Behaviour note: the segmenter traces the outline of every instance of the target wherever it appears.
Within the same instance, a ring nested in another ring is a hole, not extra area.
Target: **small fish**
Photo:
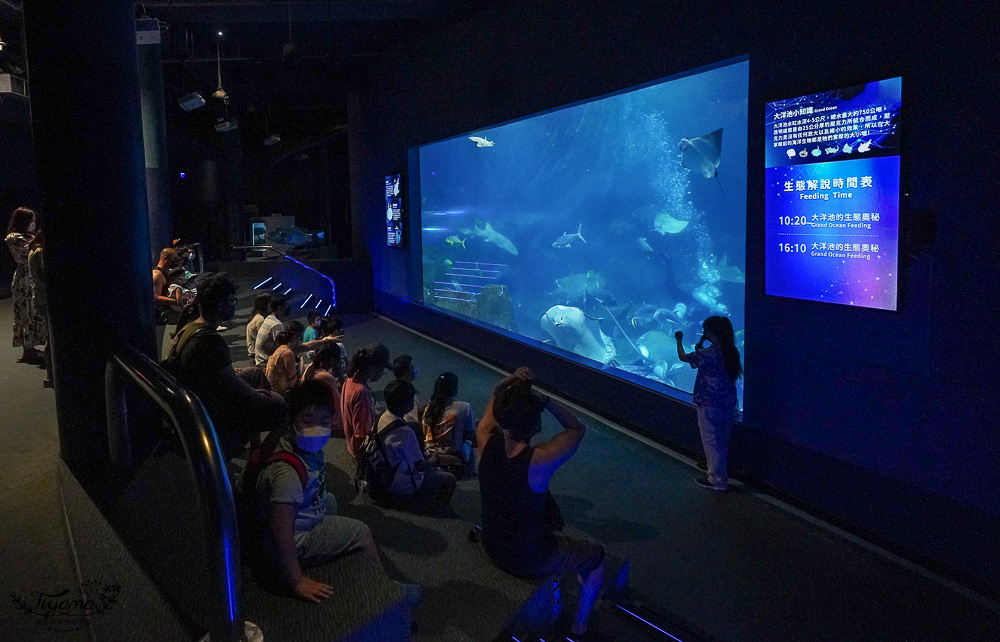
[[[735,338],[735,344],[737,348],[742,348],[744,344],[745,336],[745,331],[741,329],[735,333],[734,340]]]
[[[447,269],[451,268],[453,265],[453,261],[449,260],[450,259],[445,259],[443,262],[443,266]]]
[[[486,147],[494,147],[495,143],[483,137],[475,136],[471,136],[467,138],[476,144],[476,146],[481,148]]]
[[[826,154],[834,154],[838,152],[839,151],[839,147],[828,147],[824,150]]]
[[[653,248],[649,244],[646,238],[642,237],[637,239],[637,244],[641,251],[646,252],[654,252]]]
[[[456,247],[460,246],[464,249],[467,249],[465,242],[468,239],[461,239],[456,235],[452,235],[446,238],[445,242],[452,247]]]
[[[576,234],[570,234],[565,232],[551,244],[553,248],[566,248],[571,247],[572,242],[578,238],[584,243],[588,242],[581,236],[582,226],[582,222],[578,227]]]
[[[864,153],[869,151],[871,144],[871,140],[862,142],[858,145],[857,150],[860,153]]]

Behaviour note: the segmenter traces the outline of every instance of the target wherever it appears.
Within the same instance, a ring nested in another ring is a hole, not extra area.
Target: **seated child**
[[[392,366],[393,374],[395,379],[401,381],[412,384],[416,378],[419,371],[413,364],[413,357],[407,354],[397,356],[393,361]],[[403,418],[407,423],[419,425],[420,421],[420,401],[416,394],[413,395],[414,408]],[[418,430],[417,435],[418,440],[423,441],[423,437],[422,432]]]
[[[304,570],[358,551],[381,569],[382,563],[369,528],[358,520],[337,516],[336,499],[326,490],[323,447],[331,436],[331,417],[328,393],[322,383],[311,381],[289,391],[287,403],[292,430],[280,439],[275,455],[284,459],[269,458],[269,462],[257,477],[256,490],[262,528],[260,544],[268,559],[288,587],[301,599],[317,603],[331,596],[333,591],[330,585],[317,581],[305,574]],[[401,584],[409,603],[413,604],[420,600],[422,590],[418,585]],[[305,478],[300,477],[299,469],[303,471]]]
[[[456,487],[456,477],[450,473],[438,470],[428,464],[421,451],[415,432],[418,428],[402,419],[414,408],[414,390],[411,384],[403,381],[395,380],[387,384],[384,393],[387,409],[379,419],[377,429],[384,443],[389,465],[396,468],[395,478],[388,489],[389,495],[398,499],[407,498],[418,495],[434,497],[445,504],[449,503]]]
[[[308,324],[304,331],[303,342],[313,341],[319,338],[320,324],[322,317],[318,312],[315,311],[308,313],[307,318]]]
[[[470,403],[456,400],[458,393],[458,376],[446,371],[435,380],[433,393],[422,418],[422,429],[425,446],[425,454],[434,465],[461,477],[467,468],[475,468],[472,462],[476,426]]]
[[[327,388],[330,400],[333,434],[338,437],[343,437],[344,431],[341,413],[341,390],[346,376],[342,369],[341,353],[338,346],[334,344],[328,344],[316,351],[312,362],[305,370],[302,377],[302,383],[312,380],[322,383]]]

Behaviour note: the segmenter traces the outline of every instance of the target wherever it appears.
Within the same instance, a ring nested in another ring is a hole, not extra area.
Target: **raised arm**
[[[548,441],[540,443],[535,447],[530,464],[529,475],[529,483],[535,492],[542,492],[546,490],[553,474],[576,453],[582,441],[586,431],[586,427],[571,410],[560,404],[549,399],[545,406],[562,426],[563,430]]]
[[[305,352],[312,350],[316,350],[325,345],[332,342],[336,342],[336,339],[332,337],[324,337],[324,338],[302,343],[294,349],[296,353]]]
[[[697,350],[701,350],[704,340],[702,336],[694,347],[695,352],[687,353],[683,347],[682,343],[683,335],[683,331],[677,331],[674,335],[676,343],[678,358],[681,362],[689,363],[692,368],[696,368],[698,364],[698,357]]]
[[[500,427],[493,416],[493,404],[497,391],[502,389],[518,378],[531,380],[533,376],[531,369],[526,366],[522,366],[503,379],[496,385],[487,402],[483,417],[478,423],[476,427],[476,447],[480,449],[484,447],[494,429]]]

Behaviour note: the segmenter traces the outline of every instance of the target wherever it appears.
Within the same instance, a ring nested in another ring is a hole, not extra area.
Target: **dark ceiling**
[[[161,23],[165,80],[172,91],[214,90],[216,85],[216,44],[221,52],[223,85],[235,101],[252,100],[263,101],[279,99],[309,103],[318,100],[342,100],[350,74],[362,68],[402,39],[475,13],[485,3],[466,0],[322,0],[318,1],[216,0],[160,0],[137,3],[137,14],[158,19]]]
[[[198,91],[207,98],[218,86],[216,46],[220,54],[222,85],[231,98],[228,108],[214,107],[214,115],[224,111],[239,118],[245,142],[260,140],[268,133],[279,133],[283,147],[346,126],[346,99],[353,83],[364,78],[373,61],[406,38],[463,19],[497,4],[476,0],[159,0],[136,3],[136,16],[158,19],[161,28],[165,101],[169,110],[179,111],[176,99],[187,92]],[[206,109],[188,114],[172,114],[188,120],[193,128],[202,128]]]

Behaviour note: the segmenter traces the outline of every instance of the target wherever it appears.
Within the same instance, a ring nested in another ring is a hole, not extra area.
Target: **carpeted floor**
[[[590,429],[578,454],[555,477],[552,486],[569,524],[604,543],[614,557],[631,560],[633,589],[646,605],[721,640],[997,640],[997,605],[981,603],[788,512],[745,490],[717,495],[692,484],[698,472],[688,464],[589,416],[581,417]],[[56,478],[58,447],[52,391],[41,388],[42,370],[15,362],[20,350],[0,347],[0,414],[4,419],[0,439],[0,582],[5,601],[0,610],[0,640],[87,640],[86,628],[57,627],[19,611],[10,598],[12,592],[29,602],[32,592],[76,591],[76,577],[66,535]],[[499,372],[379,317],[350,318],[346,341],[350,351],[375,340],[388,344],[394,356],[405,352],[413,355],[422,375],[415,384],[426,402],[435,375],[448,369],[460,375],[461,395],[480,413]],[[225,333],[237,364],[245,355],[245,325],[252,291],[242,288],[239,316]],[[474,479],[461,482],[453,509],[466,522],[479,522],[478,485]],[[11,303],[0,300],[0,327],[11,327]],[[542,438],[555,432],[549,418]],[[434,630],[444,634],[449,625]]]
[[[645,605],[721,640],[996,640],[998,610],[980,603],[770,503],[746,489],[719,495],[694,485],[695,468],[592,417],[581,416],[589,430],[578,454],[555,477],[551,486],[569,523],[606,545],[613,556],[631,561],[632,586]],[[445,346],[426,339],[382,317],[349,318],[345,343],[350,351],[376,340],[387,344],[393,355],[412,354],[421,373],[415,385],[425,403],[438,373],[450,370],[460,375],[460,394],[480,414],[492,387],[502,374]],[[464,520],[479,522],[478,487],[475,479],[461,482],[453,507]],[[230,325],[234,360],[240,348],[236,319]],[[555,432],[554,420],[547,417],[541,439]],[[378,391],[390,380],[388,375],[373,387]]]
[[[39,593],[56,594],[68,589],[67,598],[78,598],[80,593],[66,531],[57,476],[59,452],[54,391],[41,387],[45,371],[32,365],[16,363],[22,350],[10,346],[10,329],[12,325],[12,300],[0,300],[0,427],[0,578],[0,639],[22,641],[87,640],[89,635],[83,623],[30,615],[14,606],[14,595],[33,607],[38,603]]]

